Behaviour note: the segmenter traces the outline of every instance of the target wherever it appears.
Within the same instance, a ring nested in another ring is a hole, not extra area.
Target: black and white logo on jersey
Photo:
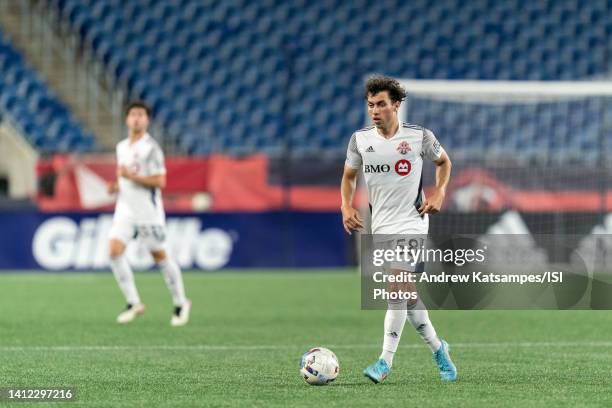
[[[375,152],[374,148],[372,148],[374,147],[370,145],[365,151],[365,152],[369,152],[371,153]]]
[[[388,173],[390,170],[390,165],[386,164],[365,164],[364,169],[364,173]]]

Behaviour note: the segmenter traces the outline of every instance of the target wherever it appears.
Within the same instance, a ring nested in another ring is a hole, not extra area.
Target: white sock
[[[416,304],[408,306],[407,317],[413,326],[421,337],[429,347],[432,352],[437,351],[441,345],[441,343],[429,318],[427,309],[420,299],[419,299]]]
[[[115,258],[111,258],[110,262],[111,268],[118,284],[128,304],[133,305],[141,303],[139,295],[136,287],[132,270],[124,255]]]
[[[182,276],[181,271],[177,263],[167,258],[159,264],[159,265],[162,270],[166,284],[171,294],[173,302],[175,306],[181,306],[185,304],[186,300]]]
[[[384,325],[384,334],[381,358],[385,360],[390,368],[392,365],[394,355],[398,347],[403,329],[406,319],[406,309],[407,301],[395,303],[389,303],[388,309],[385,316]]]

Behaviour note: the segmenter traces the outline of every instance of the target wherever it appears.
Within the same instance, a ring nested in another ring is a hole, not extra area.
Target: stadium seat
[[[81,126],[74,122],[71,118],[68,110],[52,94],[46,86],[26,64],[23,59],[4,36],[0,33],[0,89],[0,113],[11,118],[23,132],[33,146],[44,153],[62,151],[70,146],[79,151],[90,151],[96,148],[95,141],[92,135],[85,133]],[[70,135],[69,142],[61,144],[58,137],[60,130]],[[79,8],[73,5],[72,13],[76,13]],[[67,5],[72,3],[65,1]]]
[[[118,0],[57,0],[52,3],[101,59],[119,86],[126,86],[130,97],[142,97],[153,106],[160,122],[166,127],[179,120],[175,130],[196,126],[225,129],[219,137],[233,141],[218,143],[224,152],[273,151],[286,132],[296,139],[300,151],[313,153],[323,148],[343,154],[347,137],[364,123],[365,113],[360,103],[363,77],[373,71],[408,78],[535,80],[575,80],[606,74],[607,39],[612,32],[612,25],[606,18],[606,2],[588,2],[578,7],[576,2],[538,2],[519,0],[515,2],[425,1],[401,2],[397,1],[340,3],[306,2],[299,5],[278,0],[258,3],[241,0],[226,2],[191,0],[149,0],[135,3]],[[539,136],[539,127],[525,130],[527,135],[509,135],[523,113],[517,110],[506,116],[484,110],[486,130],[476,135],[456,123],[480,114],[467,110],[453,111],[457,106],[430,103],[423,107],[410,106],[411,122],[437,128],[442,143],[455,149],[477,149],[499,141],[499,154]],[[211,151],[208,143],[189,136],[188,140],[178,144],[190,152]],[[562,157],[567,145],[563,139],[547,140],[546,146],[555,146],[552,154]],[[558,129],[559,133],[566,134],[585,123],[570,120]],[[262,125],[266,130],[260,133],[278,132],[274,137],[254,135],[251,128]],[[272,100],[277,104],[262,116],[260,106],[269,107]],[[572,149],[592,148],[591,143],[577,143]],[[216,113],[228,109],[233,111],[229,116]],[[0,68],[7,64],[0,51]],[[582,141],[590,136],[579,132]]]

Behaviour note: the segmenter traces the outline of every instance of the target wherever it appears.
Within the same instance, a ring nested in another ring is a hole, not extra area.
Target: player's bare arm
[[[436,166],[436,185],[433,194],[425,199],[419,209],[420,215],[429,214],[435,214],[440,211],[445,197],[447,185],[448,185],[450,178],[452,163],[447,153],[443,150],[439,159],[434,162]]]
[[[166,178],[165,174],[146,176],[140,176],[134,172],[130,172],[128,168],[124,166],[119,166],[118,171],[118,175],[134,182],[148,188],[164,188],[166,184]]]
[[[341,208],[343,221],[342,220],[345,231],[350,235],[352,230],[359,230],[363,228],[363,221],[358,211],[353,207],[352,203],[357,181],[358,169],[355,169],[345,166],[341,183],[341,189],[342,203]]]

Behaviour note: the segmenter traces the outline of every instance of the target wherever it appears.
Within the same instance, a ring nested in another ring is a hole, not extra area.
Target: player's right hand
[[[352,231],[356,231],[364,228],[362,219],[359,213],[355,208],[351,207],[343,207],[341,208],[343,220],[343,225],[346,232],[350,235]]]
[[[119,191],[118,184],[115,182],[110,182],[108,183],[107,184],[107,190],[109,194],[114,194],[118,192]]]

